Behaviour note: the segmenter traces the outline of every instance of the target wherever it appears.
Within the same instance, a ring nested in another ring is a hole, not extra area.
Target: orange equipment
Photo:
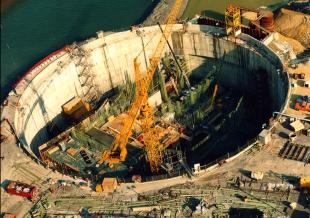
[[[14,214],[8,213],[4,213],[2,217],[5,218],[16,218],[16,215]]]
[[[310,188],[310,177],[301,177],[300,180],[300,187],[303,188]]]
[[[301,103],[297,102],[295,105],[295,109],[298,110],[305,111],[309,111],[310,113],[310,103],[309,103],[306,101],[302,101]]]
[[[217,96],[218,90],[218,84],[215,84],[215,85],[212,98],[211,103],[211,107],[213,108],[216,96]]]
[[[101,184],[100,183],[96,185],[96,192],[113,192],[117,187],[117,182],[116,178],[104,178]]]
[[[152,172],[157,172],[162,162],[161,146],[158,135],[158,130],[153,127],[153,113],[152,108],[147,104],[148,96],[147,92],[158,64],[166,43],[165,37],[168,39],[171,34],[173,25],[175,22],[182,4],[182,0],[176,0],[168,16],[164,30],[153,54],[150,59],[150,63],[144,76],[141,74],[137,56],[134,60],[135,77],[136,87],[136,94],[132,104],[129,109],[128,114],[128,119],[124,120],[124,125],[115,139],[110,150],[103,152],[102,158],[99,163],[107,162],[111,168],[116,163],[124,161],[127,155],[127,150],[126,146],[129,138],[131,136],[134,123],[138,116],[141,122],[141,126],[144,134],[143,135],[144,142],[146,149]]]
[[[91,105],[85,102],[80,98],[78,97],[74,97],[74,98],[64,104],[62,107],[63,112],[72,118],[76,120],[79,120],[82,116],[86,114],[92,109]]]

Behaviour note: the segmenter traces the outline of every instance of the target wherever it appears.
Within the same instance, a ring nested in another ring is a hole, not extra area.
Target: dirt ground
[[[300,177],[298,176],[303,176],[310,177],[310,165],[299,161],[292,160],[280,158],[278,154],[281,148],[283,147],[285,140],[284,140],[277,136],[275,136],[271,145],[266,146],[261,150],[254,150],[244,155],[239,159],[231,162],[226,165],[224,165],[217,170],[215,170],[211,173],[228,172],[231,174],[235,173],[235,174],[239,173],[241,169],[251,171],[258,171],[267,172],[272,171],[275,173],[286,175],[295,176]]]
[[[280,13],[278,15],[275,20],[275,30],[285,36],[288,37],[295,39],[301,43],[305,48],[310,48],[310,15],[308,15],[293,11],[285,9],[281,9]]]
[[[285,37],[285,36],[279,33],[278,35],[279,37],[279,41],[286,42],[292,45],[293,49],[293,51],[296,53],[294,54],[299,54],[303,52],[304,52],[305,48],[300,42],[294,39],[289,37]]]
[[[42,166],[37,164],[22,151],[16,144],[15,139],[12,137],[5,140],[7,141],[1,143],[1,208],[1,212],[6,212],[16,214],[17,217],[23,217],[29,210],[32,207],[33,203],[26,199],[18,196],[14,196],[9,194],[4,190],[10,180],[26,182],[28,184],[33,184],[41,189],[45,186],[43,185],[48,178],[57,179],[66,179],[71,180],[71,178],[67,176],[61,174],[57,172],[53,172],[51,169],[47,169]]]

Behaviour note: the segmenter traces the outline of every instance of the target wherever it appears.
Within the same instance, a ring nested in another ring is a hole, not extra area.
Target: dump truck
[[[37,187],[24,183],[17,181],[10,181],[10,182],[6,188],[5,189],[9,194],[14,195],[20,196],[26,198],[27,198],[32,201],[34,201],[37,199],[38,191]]]

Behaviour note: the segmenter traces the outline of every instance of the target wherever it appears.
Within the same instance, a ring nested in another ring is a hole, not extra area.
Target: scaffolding
[[[161,55],[165,47],[166,41],[165,39],[171,35],[173,24],[174,24],[182,4],[182,0],[176,0],[168,16],[165,28],[161,37],[150,59],[150,63],[144,75],[140,70],[140,64],[137,56],[134,61],[136,88],[135,97],[128,111],[128,119],[124,120],[123,126],[112,145],[110,151],[104,151],[100,163],[107,162],[111,168],[116,163],[125,161],[127,154],[127,150],[126,146],[132,132],[135,121],[140,114],[140,121],[143,132],[144,142],[146,149],[148,161],[150,162],[151,170],[153,172],[158,172],[161,164],[162,164],[162,155],[161,144],[159,141],[159,133],[153,121],[154,120],[152,108],[148,104],[148,90],[152,81],[154,74],[156,71],[161,58]]]
[[[79,45],[74,43],[73,47],[74,47],[70,52],[70,56],[74,61],[77,71],[78,79],[82,89],[82,98],[85,102],[90,104],[93,105],[99,100],[100,96],[100,91],[94,81],[95,76],[93,71],[92,70],[93,64],[89,63],[88,57],[90,56],[89,52],[87,51]]]

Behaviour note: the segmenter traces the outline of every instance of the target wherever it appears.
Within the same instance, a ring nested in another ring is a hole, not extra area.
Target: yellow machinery
[[[113,192],[117,187],[117,182],[116,178],[104,178],[102,182],[102,183],[97,184],[96,187],[96,192]]]
[[[80,119],[82,116],[89,112],[92,108],[92,106],[88,103],[84,102],[83,99],[79,98],[80,97],[75,97],[66,103],[62,106],[63,112],[72,118],[76,120]]]
[[[144,76],[140,71],[140,65],[136,57],[134,60],[135,77],[136,87],[136,94],[132,104],[129,109],[128,114],[128,119],[124,120],[124,125],[115,139],[110,150],[103,152],[102,158],[99,163],[107,162],[111,168],[116,163],[124,161],[127,155],[127,151],[126,147],[128,140],[132,133],[133,126],[136,119],[140,118],[143,134],[143,138],[147,154],[148,160],[150,164],[152,172],[157,172],[162,162],[161,146],[159,139],[158,129],[154,127],[153,118],[153,113],[152,108],[147,104],[148,96],[147,92],[157,67],[162,53],[166,43],[165,37],[168,39],[171,34],[173,25],[175,22],[181,6],[182,4],[182,0],[176,0],[168,16],[164,30],[153,54],[150,59],[150,63]]]
[[[230,4],[230,5],[227,6],[225,10],[225,16],[226,32],[229,36],[231,34],[235,36],[241,33],[241,11],[240,7],[236,6]]]
[[[300,180],[300,187],[303,188],[310,188],[310,177],[301,177]]]

